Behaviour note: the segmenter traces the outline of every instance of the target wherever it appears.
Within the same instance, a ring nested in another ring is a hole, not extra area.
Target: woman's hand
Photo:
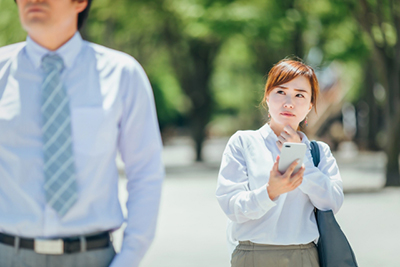
[[[293,172],[298,162],[296,161],[291,164],[284,174],[281,174],[278,169],[278,166],[280,157],[278,156],[276,160],[270,173],[269,183],[268,184],[267,189],[270,199],[273,200],[282,194],[286,193],[295,189],[302,183],[304,171],[305,171],[305,167],[303,165],[295,175]]]
[[[300,135],[289,125],[286,125],[280,135],[278,137],[278,141],[276,142],[279,149],[281,149],[283,145],[283,143],[287,142],[300,143],[301,141]]]

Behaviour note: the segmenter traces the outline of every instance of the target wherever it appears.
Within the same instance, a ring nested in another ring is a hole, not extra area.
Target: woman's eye
[[[277,94],[284,94],[284,91],[283,90],[279,90],[278,89]]]
[[[301,94],[298,94],[296,95],[302,98],[305,96]]]

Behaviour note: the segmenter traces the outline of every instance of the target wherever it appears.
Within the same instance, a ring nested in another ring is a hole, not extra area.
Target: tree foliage
[[[368,106],[370,126],[368,133],[371,147],[376,147],[377,136],[383,132],[376,126],[383,113],[386,122],[382,125],[387,134],[385,150],[388,156],[387,175],[387,185],[400,185],[398,158],[400,146],[397,134],[400,130],[400,2],[393,0],[318,0],[284,0],[276,1],[246,0],[94,0],[87,24],[81,31],[85,39],[131,54],[143,65],[153,86],[161,129],[166,134],[169,129],[184,126],[189,129],[194,141],[197,161],[202,159],[201,147],[208,135],[229,134],[240,128],[255,128],[264,121],[263,115],[256,108],[261,100],[267,71],[278,61],[288,56],[297,56],[303,58],[317,70],[322,70],[333,62],[339,62],[344,70],[342,79],[345,86],[352,88],[347,100],[355,102],[361,99]],[[19,25],[16,4],[10,0],[0,0],[0,46],[24,40],[25,34]],[[373,97],[377,84],[384,88],[385,98],[383,102]]]
[[[385,151],[388,157],[388,161],[386,171],[386,186],[400,186],[399,160],[400,148],[400,140],[399,136],[400,128],[400,32],[400,2],[392,0],[386,0],[382,1],[374,0],[360,0],[358,1],[348,1],[347,4],[348,9],[359,24],[363,33],[367,36],[369,45],[371,46],[371,53],[372,61],[375,65],[376,80],[380,82],[385,90],[384,114],[387,137]]]

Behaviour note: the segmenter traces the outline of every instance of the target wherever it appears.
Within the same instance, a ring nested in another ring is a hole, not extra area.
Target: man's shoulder
[[[26,42],[19,42],[21,43],[17,43],[9,45],[2,47],[0,47],[0,66],[5,62],[6,62],[16,56],[17,56],[20,51],[26,46]]]
[[[86,44],[88,49],[92,50],[92,51],[97,59],[106,61],[108,65],[109,64],[122,67],[133,68],[142,67],[139,63],[135,58],[128,54],[127,53],[110,48],[97,44],[85,41]]]

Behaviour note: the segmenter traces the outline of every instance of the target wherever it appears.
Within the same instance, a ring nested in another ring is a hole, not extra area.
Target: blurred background
[[[341,169],[345,192],[345,202],[337,217],[356,253],[360,266],[400,266],[400,255],[398,251],[400,236],[400,183],[399,164],[400,142],[400,2],[396,0],[150,0],[93,0],[89,18],[81,33],[84,39],[126,52],[136,58],[146,70],[153,87],[164,145],[164,158],[167,174],[163,193],[157,238],[141,266],[229,266],[229,258],[225,244],[225,216],[219,208],[214,196],[219,165],[224,147],[230,135],[240,129],[259,129],[266,121],[266,112],[260,105],[267,73],[274,64],[286,57],[298,56],[315,69],[320,83],[321,91],[316,112],[310,113],[307,126],[304,130],[310,138],[324,141],[330,145]],[[11,0],[0,0],[0,47],[25,40],[26,34],[21,28],[15,3]],[[121,202],[123,206],[126,198],[123,163],[118,160],[121,172]],[[116,248],[121,238],[121,231],[116,233]]]

